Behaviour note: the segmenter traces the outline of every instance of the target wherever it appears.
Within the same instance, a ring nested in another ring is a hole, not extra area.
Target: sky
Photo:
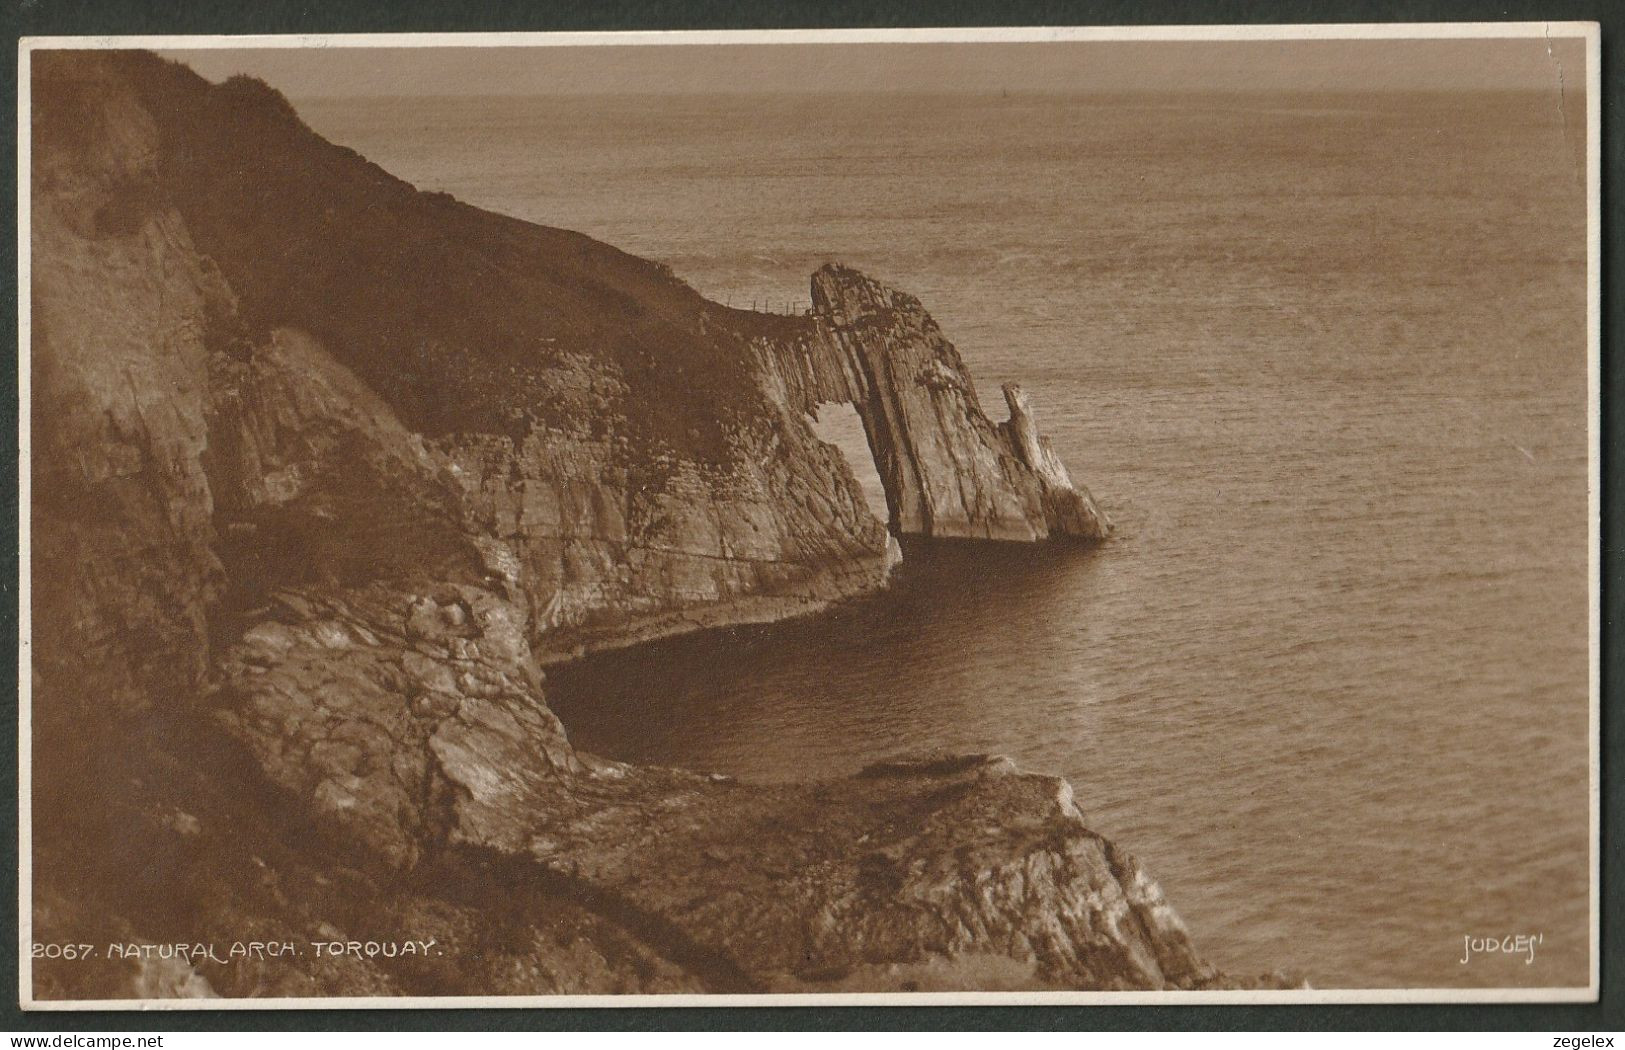
[[[163,51],[216,81],[240,72],[260,77],[293,98],[440,95],[545,95],[608,92],[1025,91],[1262,90],[1411,90],[1556,89],[1560,68],[1568,92],[1584,91],[1584,40],[1533,36],[1508,39],[1421,39],[1197,41],[1123,41],[669,45],[653,46],[322,48]]]

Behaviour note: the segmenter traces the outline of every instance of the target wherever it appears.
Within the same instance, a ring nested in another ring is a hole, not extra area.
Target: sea
[[[1285,969],[1324,989],[1581,986],[1589,979],[1590,842],[1587,290],[1583,95],[1569,93],[560,95],[544,97],[294,99],[313,128],[419,186],[524,219],[577,230],[667,264],[702,293],[738,307],[804,310],[813,269],[840,260],[918,295],[962,353],[993,418],[1003,417],[999,383],[1019,378],[1061,457],[1117,524],[1099,548],[956,547],[911,551],[890,591],[801,621],[674,640],[552,675],[550,694],[579,747],[620,759],[779,781],[843,775],[896,752],[935,748],[1008,754],[1026,769],[1066,776],[1090,824],[1144,860],[1210,960],[1238,975]],[[878,485],[853,419],[823,418],[874,496]],[[1532,949],[1483,950],[1521,935]]]

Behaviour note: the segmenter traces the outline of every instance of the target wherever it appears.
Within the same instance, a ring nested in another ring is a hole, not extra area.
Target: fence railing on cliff
[[[800,316],[809,313],[811,308],[810,300],[796,299],[788,300],[764,298],[754,298],[749,301],[748,309],[753,312],[772,313],[793,316]],[[724,305],[734,309],[747,310],[746,301],[742,297],[736,302],[732,296],[725,298]]]

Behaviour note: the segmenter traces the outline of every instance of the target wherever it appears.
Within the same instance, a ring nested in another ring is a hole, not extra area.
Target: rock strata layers
[[[1023,539],[1103,533],[1105,521],[1053,456],[1018,391],[1003,427],[983,417],[961,363],[914,301],[846,270],[824,270],[812,320],[758,317],[708,303],[659,268],[579,236],[513,221],[415,190],[308,131],[276,93],[253,81],[214,86],[149,54],[37,52],[33,56],[32,367],[34,939],[171,945],[236,936],[305,945],[367,943],[390,931],[437,941],[441,955],[315,955],[220,964],[178,953],[35,970],[39,996],[489,994],[1022,987],[1185,988],[1220,984],[1151,880],[1120,850],[1088,830],[1064,783],[981,757],[899,762],[847,780],[771,789],[698,773],[629,767],[577,751],[545,702],[546,662],[695,627],[799,614],[881,585],[896,553],[837,451],[810,432],[811,368],[870,369],[847,393],[896,465],[893,525],[905,532]]]
[[[1075,486],[1048,442],[1039,435],[1029,398],[1016,386],[1006,387],[1010,421],[996,425],[987,418],[960,355],[915,297],[887,287],[846,266],[826,265],[812,277],[811,331],[777,350],[773,358],[789,394],[810,413],[821,403],[842,402],[857,407],[885,491],[893,530],[904,536],[1032,541],[1059,536],[1098,541],[1108,535],[1111,525],[1086,489]]]

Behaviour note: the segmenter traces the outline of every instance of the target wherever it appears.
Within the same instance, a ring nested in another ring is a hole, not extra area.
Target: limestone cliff
[[[822,270],[812,319],[760,317],[708,303],[661,269],[574,234],[527,225],[416,191],[306,129],[279,96],[253,81],[210,86],[183,68],[142,53],[36,52],[31,180],[35,940],[168,944],[222,939],[341,943],[393,936],[435,939],[441,956],[210,961],[166,956],[36,968],[40,996],[430,994],[1027,987],[1198,987],[1220,981],[1139,866],[1087,828],[1064,783],[979,758],[896,763],[844,781],[768,789],[695,773],[632,768],[577,752],[544,700],[543,662],[712,623],[789,616],[880,585],[896,552],[838,453],[812,436],[806,410],[835,392],[807,377],[853,368],[842,398],[858,405],[887,475],[896,531],[1010,538],[1102,534],[1105,522],[1037,434],[1018,390],[1002,427],[986,420],[957,356],[914,301],[846,270]]]
[[[1016,385],[1004,388],[1011,419],[996,427],[983,412],[973,383],[958,353],[915,297],[888,288],[847,267],[827,265],[813,275],[811,329],[771,355],[771,363],[783,374],[787,397],[810,412],[820,403],[845,402],[857,407],[885,490],[893,529],[902,535],[1028,541],[1060,536],[1097,540],[1109,534],[1110,524],[1087,491],[1076,487],[1048,443],[1038,433],[1030,402]]]

